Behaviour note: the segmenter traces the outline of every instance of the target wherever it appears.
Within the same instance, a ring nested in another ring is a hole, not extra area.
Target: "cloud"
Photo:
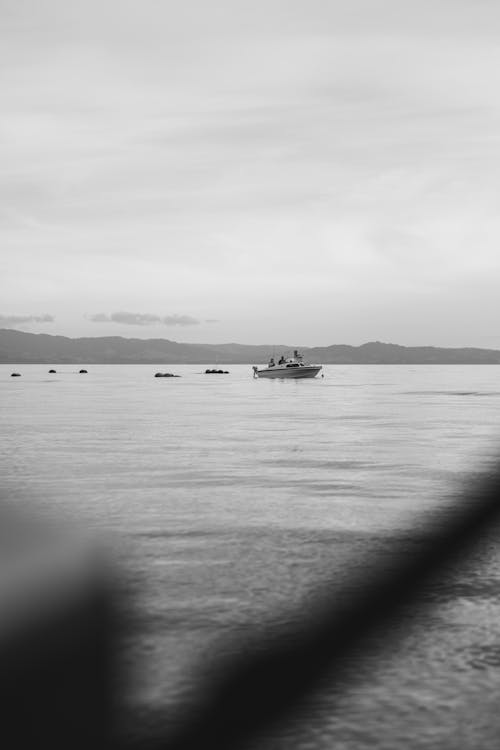
[[[98,313],[88,316],[86,316],[91,322],[100,323],[110,322],[110,316],[109,316],[104,313]]]
[[[34,315],[6,315],[0,314],[0,325],[9,326],[23,326],[38,323],[50,323],[54,322],[54,316],[47,314],[38,316]]]
[[[191,316],[187,315],[170,315],[162,318],[161,322],[165,325],[169,326],[173,326],[177,325],[182,326],[196,325],[199,324],[199,320]]]
[[[182,326],[197,325],[200,321],[192,316],[175,314],[162,317],[153,314],[143,313],[136,313],[123,311],[119,311],[110,314],[98,313],[89,316],[89,321],[97,323],[107,323],[111,322],[126,325],[131,325],[144,326],[158,324],[162,324],[168,326]]]
[[[160,317],[156,315],[148,314],[135,313],[123,311],[118,311],[108,315],[101,313],[91,317],[92,322],[110,322],[127,325],[134,325],[141,326],[155,324],[160,322]]]

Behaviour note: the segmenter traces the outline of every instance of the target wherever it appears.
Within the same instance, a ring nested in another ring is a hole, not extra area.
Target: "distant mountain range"
[[[144,339],[116,337],[106,337],[70,338],[62,336],[29,333],[10,329],[0,329],[0,363],[92,364],[258,364],[266,362],[273,353],[278,356],[282,353],[291,352],[296,346],[223,344],[197,344],[181,343],[164,339]],[[307,360],[324,364],[500,364],[500,350],[467,348],[408,347],[378,342],[370,342],[360,346],[334,345],[323,347],[298,347]]]

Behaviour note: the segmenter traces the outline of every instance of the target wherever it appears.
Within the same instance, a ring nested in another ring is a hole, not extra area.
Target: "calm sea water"
[[[417,532],[421,518],[445,501],[471,472],[479,470],[500,453],[500,366],[326,366],[323,379],[296,381],[253,380],[250,366],[229,366],[230,375],[206,376],[202,366],[88,366],[88,375],[78,375],[79,366],[59,365],[54,376],[46,365],[1,366],[0,371],[1,470],[8,498],[113,534],[113,544],[139,595],[139,630],[129,658],[141,667],[133,698],[137,706],[168,709],[189,697],[199,668],[229,643],[269,624],[298,622],[309,601],[327,583],[334,585],[369,563],[370,555],[390,550],[394,541]],[[318,698],[307,721],[289,725],[261,747],[340,748],[494,748],[500,733],[497,705],[500,686],[500,555],[494,537],[440,589],[431,608],[408,621],[404,636],[387,638],[382,657],[359,667],[359,677],[334,706],[327,690]],[[177,372],[181,379],[153,379],[156,370]],[[22,378],[9,378],[14,370],[22,372]]]

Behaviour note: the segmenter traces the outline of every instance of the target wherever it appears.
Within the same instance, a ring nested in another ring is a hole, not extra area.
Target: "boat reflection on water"
[[[254,378],[314,378],[322,369],[322,365],[303,363],[303,356],[299,354],[298,350],[294,350],[293,357],[288,357],[282,356],[277,364],[272,356],[266,368],[260,369],[256,366],[253,367]]]

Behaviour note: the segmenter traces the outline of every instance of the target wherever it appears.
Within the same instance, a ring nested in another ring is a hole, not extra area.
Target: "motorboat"
[[[294,350],[293,357],[288,357],[282,356],[277,364],[272,356],[266,368],[259,369],[257,366],[253,366],[254,378],[314,378],[322,369],[322,365],[305,363],[301,354],[299,354],[298,350]]]

